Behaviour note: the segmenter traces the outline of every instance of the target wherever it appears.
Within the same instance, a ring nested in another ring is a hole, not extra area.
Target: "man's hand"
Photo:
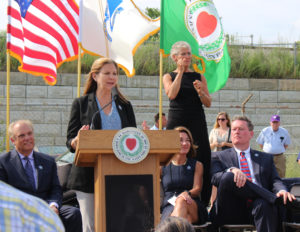
[[[142,126],[143,130],[148,130],[151,128],[146,124],[148,123],[144,120],[142,123]]]
[[[50,208],[58,215],[59,215],[59,211],[57,207],[55,205],[51,205]]]
[[[291,202],[295,200],[296,200],[295,196],[292,194],[284,190],[279,191],[276,195],[278,197],[282,197],[283,199],[283,203],[285,204],[287,203],[287,199]]]
[[[232,168],[231,171],[234,175],[234,182],[235,182],[237,187],[240,188],[244,186],[247,180],[247,177],[240,169],[236,168]]]

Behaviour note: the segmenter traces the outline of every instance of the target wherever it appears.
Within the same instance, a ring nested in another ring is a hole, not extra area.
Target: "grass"
[[[287,166],[286,173],[286,178],[299,177],[300,177],[300,163],[299,165],[296,161],[297,157],[297,154],[291,154],[293,155],[288,155],[286,158],[286,168]]]
[[[285,47],[269,48],[257,47],[253,48],[241,46],[228,46],[230,56],[232,61],[230,77],[235,78],[268,78],[281,79],[300,78],[300,43],[298,47],[296,63],[299,64],[294,67],[294,51]],[[159,41],[147,41],[138,48],[134,56],[134,64],[136,72],[136,75],[159,75]],[[3,32],[0,35],[0,71],[6,71],[6,38]],[[64,63],[58,70],[58,73],[77,73],[77,59],[76,61]],[[97,57],[88,55],[84,55],[82,59],[82,65],[81,69],[82,73],[88,73],[92,63]],[[169,72],[175,69],[175,65],[170,58],[165,58],[163,61],[163,73]],[[13,58],[11,60],[11,71],[17,71],[20,62]],[[125,74],[122,70],[120,74]]]

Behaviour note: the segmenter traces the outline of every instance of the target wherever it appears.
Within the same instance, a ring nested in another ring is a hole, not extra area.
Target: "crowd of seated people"
[[[219,227],[225,224],[254,224],[257,231],[261,232],[268,231],[281,231],[281,226],[285,211],[294,207],[300,208],[293,195],[289,193],[289,189],[286,185],[286,181],[281,180],[274,165],[272,156],[263,152],[250,148],[250,141],[254,134],[252,122],[246,116],[237,116],[233,118],[231,129],[231,138],[232,148],[221,150],[212,154],[212,170],[211,168],[212,183],[216,188],[215,199],[212,203],[212,208],[209,214],[210,226],[211,231],[218,231]],[[180,217],[185,219],[190,223],[197,224],[201,224],[207,221],[207,212],[199,198],[202,187],[203,165],[199,162],[192,159],[195,147],[190,133],[188,129],[183,127],[179,127],[174,129],[180,131],[180,137],[181,149],[179,153],[174,155],[168,164],[161,169],[161,180],[164,193],[164,197],[161,209],[161,218],[162,224],[168,224],[162,222],[170,217]],[[300,178],[293,178],[292,183],[300,183]]]

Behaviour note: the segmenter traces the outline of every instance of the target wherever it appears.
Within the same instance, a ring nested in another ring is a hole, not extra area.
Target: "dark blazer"
[[[75,99],[73,102],[70,115],[70,118],[67,131],[67,140],[66,144],[71,152],[75,152],[71,145],[72,139],[76,137],[79,130],[83,125],[91,125],[92,117],[95,116],[94,125],[95,129],[101,129],[101,119],[100,114],[93,115],[99,110],[95,97],[95,93],[90,93],[86,95]],[[94,168],[88,168],[78,167],[73,164],[67,186],[68,188],[85,192],[90,193],[94,193]],[[115,101],[119,115],[120,115],[122,128],[129,127],[136,127],[136,122],[134,112],[132,106],[130,102],[124,103],[117,95]]]
[[[61,188],[57,174],[57,167],[54,158],[42,153],[37,152],[33,152],[34,161],[37,172],[37,189],[35,190],[32,186],[28,180],[21,160],[16,150],[9,151],[11,152],[0,155],[0,180],[1,180],[9,184],[22,191],[40,198],[48,202],[56,202],[60,208],[62,200],[62,192]]]
[[[258,185],[274,193],[276,193],[281,190],[287,190],[286,187],[282,182],[277,172],[273,162],[273,156],[269,154],[262,152],[250,149],[251,158],[252,162],[253,170],[256,181]],[[222,176],[224,172],[226,172],[229,168],[234,167],[239,168],[239,161],[235,149],[231,148],[226,150],[212,153],[212,167],[211,165],[212,183],[213,185],[218,186]]]

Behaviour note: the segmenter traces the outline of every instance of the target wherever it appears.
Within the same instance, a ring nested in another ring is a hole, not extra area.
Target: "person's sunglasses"
[[[225,121],[227,119],[223,118],[219,118],[216,120],[221,121]]]

